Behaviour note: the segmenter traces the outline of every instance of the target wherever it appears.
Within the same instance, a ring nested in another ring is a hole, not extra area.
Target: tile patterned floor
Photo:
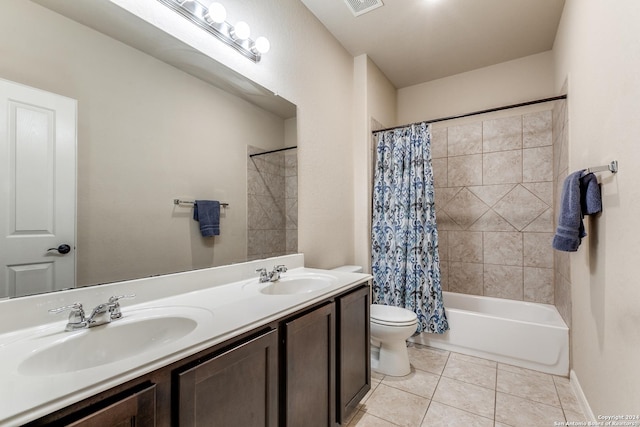
[[[463,426],[468,427],[507,427],[554,426],[554,422],[577,421],[586,421],[567,378],[555,376],[474,357],[414,344],[408,348],[412,367],[411,373],[404,377],[391,377],[373,373],[372,388],[362,401],[347,427],[388,427],[392,426],[425,427]]]

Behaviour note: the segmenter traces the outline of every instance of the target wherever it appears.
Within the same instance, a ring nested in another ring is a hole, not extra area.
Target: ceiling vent
[[[371,11],[379,7],[383,6],[382,0],[344,0],[355,17],[357,17],[363,14]]]

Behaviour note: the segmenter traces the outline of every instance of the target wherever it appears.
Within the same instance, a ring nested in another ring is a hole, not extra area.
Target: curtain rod
[[[558,96],[536,100],[494,108],[463,114],[445,117],[429,120],[416,122],[411,124],[398,126],[379,130],[371,131],[374,133],[388,131],[398,129],[415,124],[426,123],[428,124],[467,117],[503,110],[520,107],[541,103],[559,100],[568,98],[566,94]]]
[[[297,148],[297,146],[291,146],[293,147],[289,147],[278,149],[273,150],[259,153],[255,153],[248,156],[251,158],[257,156],[269,154],[278,152]]]

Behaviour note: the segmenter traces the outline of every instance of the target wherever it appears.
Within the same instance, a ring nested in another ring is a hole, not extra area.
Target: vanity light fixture
[[[255,41],[250,38],[250,27],[245,21],[238,21],[234,27],[226,21],[226,9],[219,3],[215,2],[211,3],[208,7],[196,0],[157,0],[161,3],[173,10],[193,23],[213,35],[228,45],[234,48],[243,55],[255,62],[259,62],[263,54],[267,53],[270,49],[270,42],[263,36],[258,37]]]
[[[250,28],[247,23],[243,21],[239,21],[230,31],[230,36],[236,41],[243,41],[249,39],[250,35]]]

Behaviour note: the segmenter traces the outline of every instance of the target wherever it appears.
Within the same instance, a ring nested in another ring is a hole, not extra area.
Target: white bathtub
[[[551,305],[447,292],[442,292],[450,330],[443,334],[422,333],[408,340],[433,347],[470,355],[557,375],[568,376],[569,370],[569,334],[568,328],[555,307]]]

